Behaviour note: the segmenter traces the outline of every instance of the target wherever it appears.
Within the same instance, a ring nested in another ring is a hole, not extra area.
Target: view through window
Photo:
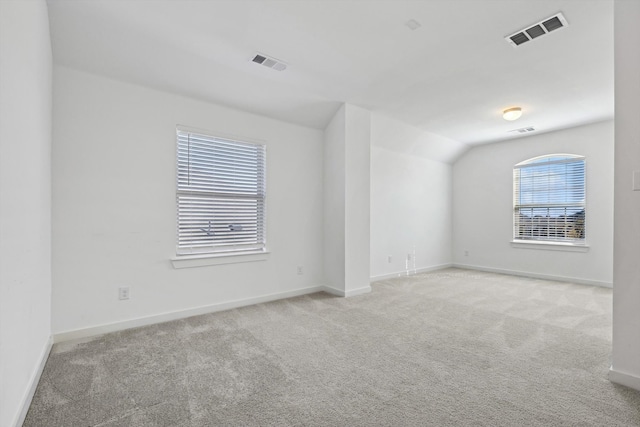
[[[514,240],[560,242],[583,244],[585,240],[586,229],[585,194],[585,160],[583,156],[564,154],[552,154],[527,160],[514,166]]]

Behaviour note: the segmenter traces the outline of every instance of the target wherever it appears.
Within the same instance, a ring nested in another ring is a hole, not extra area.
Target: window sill
[[[515,248],[526,249],[552,250],[555,251],[582,252],[588,252],[590,247],[585,244],[578,244],[558,242],[536,241],[531,241],[515,240],[511,242],[511,246]]]
[[[178,256],[171,259],[174,269],[190,268],[217,265],[241,263],[249,262],[264,261],[269,258],[269,252],[263,251],[257,252],[250,252],[227,254],[209,254],[187,255]]]

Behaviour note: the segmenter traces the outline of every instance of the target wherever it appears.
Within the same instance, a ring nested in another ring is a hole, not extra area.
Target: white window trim
[[[222,251],[212,252],[176,253],[174,257],[170,258],[173,267],[177,269],[195,267],[261,261],[267,260],[269,257],[268,247],[264,246],[263,248],[254,250]],[[187,132],[210,136],[218,138],[264,146],[265,152],[265,162],[266,160],[266,141],[258,139],[245,137],[206,130],[182,125],[176,125],[176,132]],[[266,235],[267,220],[265,211],[265,223],[264,234]]]
[[[556,251],[579,252],[588,252],[590,247],[585,243],[554,242],[550,241],[517,240],[512,240],[510,243],[512,247],[522,249],[528,249],[547,250]]]
[[[265,261],[269,259],[270,252],[266,251],[250,251],[252,252],[230,253],[207,254],[189,255],[182,255],[173,257],[171,260],[174,269],[178,269],[219,265],[241,263],[250,262]]]
[[[517,248],[532,249],[541,249],[562,251],[587,252],[589,248],[586,240],[564,241],[536,239],[518,239],[515,235],[515,226],[513,232],[513,239],[510,246]],[[555,153],[553,154],[548,154],[531,158],[518,163],[514,167],[514,171],[530,164],[535,160],[553,156],[566,157],[566,159],[557,161],[550,162],[560,164],[574,161],[580,158],[584,163],[585,167],[584,188],[586,198],[586,163],[586,157],[582,155],[571,154],[567,153]],[[586,210],[586,202],[583,207],[585,210],[585,224],[588,224]],[[515,197],[516,193],[514,191],[514,211],[515,209]]]

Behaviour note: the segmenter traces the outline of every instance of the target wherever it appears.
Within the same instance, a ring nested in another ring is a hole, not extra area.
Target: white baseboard
[[[63,332],[54,335],[54,342],[56,343],[95,336],[117,331],[143,326],[175,320],[221,311],[272,301],[325,291],[327,287],[321,286],[314,286],[301,289],[265,295],[257,297],[238,300],[204,306],[171,312],[102,325]]]
[[[332,295],[343,297],[345,297],[345,292],[341,290],[325,285],[324,287],[323,285],[323,291]]]
[[[640,377],[630,374],[618,371],[611,367],[608,374],[608,379],[612,382],[626,386],[640,391]]]
[[[50,336],[45,345],[39,359],[39,362],[30,379],[30,384],[23,397],[22,400],[21,410],[18,415],[17,418],[13,424],[16,427],[22,426],[24,422],[44,369],[53,345],[53,336]]]
[[[383,275],[373,276],[370,278],[370,282],[374,282],[400,277],[429,272],[435,271],[447,268],[452,267],[451,263],[415,269],[405,270],[393,273]]]
[[[482,271],[502,274],[533,278],[556,281],[596,286],[608,288],[613,288],[613,284],[610,282],[605,282],[585,279],[561,276],[541,274],[537,273],[503,269],[494,268],[463,264],[457,264],[453,263],[452,267],[457,268]]]
[[[371,286],[369,285],[368,285],[363,287],[355,289],[347,290],[345,294],[345,297],[351,297],[371,292],[372,290]]]
[[[323,289],[326,292],[330,294],[342,297],[350,297],[367,293],[371,292],[371,287],[372,286],[369,285],[356,289],[346,291],[337,289],[329,286],[324,286]]]

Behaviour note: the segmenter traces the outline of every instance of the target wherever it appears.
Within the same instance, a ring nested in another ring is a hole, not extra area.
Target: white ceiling
[[[439,135],[468,144],[485,143],[518,136],[509,130],[531,126],[542,132],[613,118],[613,6],[610,0],[236,0],[48,0],[55,63],[308,126],[323,129],[343,101],[381,113]],[[563,13],[570,25],[515,48],[505,42],[504,37],[559,12]],[[288,68],[280,73],[249,61],[257,51],[287,62]],[[502,120],[501,109],[521,105],[525,114],[516,122]],[[411,18],[422,26],[412,31],[405,24]]]

